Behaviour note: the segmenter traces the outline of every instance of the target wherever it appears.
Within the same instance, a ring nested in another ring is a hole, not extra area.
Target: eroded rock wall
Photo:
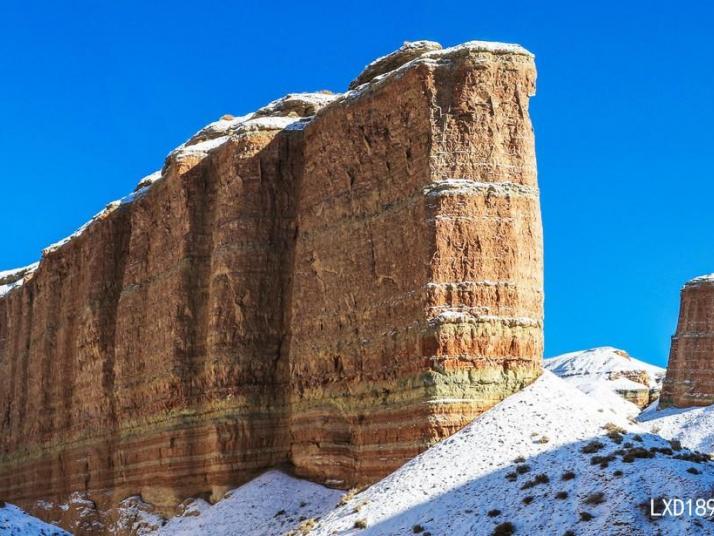
[[[293,164],[299,166],[301,132],[289,137],[273,129],[230,140],[209,155],[188,155],[168,160],[163,179],[142,196],[104,216],[64,246],[47,252],[32,279],[0,301],[0,352],[4,373],[0,376],[3,413],[0,488],[3,496],[29,506],[34,498],[62,504],[73,491],[87,492],[101,512],[127,496],[140,495],[167,515],[185,497],[199,493],[216,497],[264,468],[287,462],[289,451],[284,394],[285,374],[279,373],[283,337],[284,288],[289,280],[289,243],[294,237]]]
[[[0,496],[32,508],[41,517],[59,519],[79,534],[102,533],[112,507],[135,495],[168,516],[185,497],[201,495],[215,499],[267,467],[289,463],[299,474],[342,486],[374,481],[540,375],[542,354],[542,245],[533,135],[527,108],[536,81],[532,56],[518,46],[472,43],[451,49],[423,46],[424,54],[389,72],[370,72],[369,82],[342,96],[287,97],[246,118],[225,118],[207,127],[169,156],[160,175],[142,182],[136,195],[110,206],[69,242],[47,249],[38,268],[0,299]],[[60,505],[74,495],[87,513],[69,519]]]
[[[679,317],[676,332],[672,339],[668,366],[660,397],[659,406],[663,408],[673,406],[679,407],[706,406],[714,403],[714,274],[694,279],[686,284],[681,291],[681,301]]]
[[[527,112],[528,99],[534,90],[535,74],[531,56],[467,49],[441,60],[419,62],[400,76],[375,85],[357,99],[330,106],[306,128],[305,172],[298,202],[299,224],[292,296],[290,353],[292,459],[301,475],[343,483],[368,482],[382,476],[540,375],[542,348],[542,244],[533,135]]]

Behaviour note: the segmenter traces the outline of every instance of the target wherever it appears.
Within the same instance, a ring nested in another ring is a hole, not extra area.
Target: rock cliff
[[[714,403],[714,274],[693,279],[685,284],[681,291],[681,301],[679,317],[676,332],[672,339],[668,366],[659,403],[660,408],[671,407],[707,406]]]
[[[134,193],[108,206],[73,236],[44,250],[40,265],[4,274],[0,306],[0,495],[82,534],[101,533],[113,517],[112,507],[135,495],[167,516],[189,495],[213,499],[268,467],[286,463],[296,474],[341,487],[375,481],[537,377],[542,369],[542,243],[533,133],[527,110],[536,75],[532,55],[519,46],[477,42],[446,49],[423,41],[372,63],[345,94],[295,94],[244,117],[227,116],[207,126],[168,156],[162,170],[142,180]],[[58,506],[69,502],[82,505],[77,516]]]

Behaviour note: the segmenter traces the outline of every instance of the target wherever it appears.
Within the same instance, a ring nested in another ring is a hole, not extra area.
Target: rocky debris
[[[74,521],[52,507],[42,515],[84,534],[101,534],[114,518],[108,515],[126,497],[140,497],[159,518],[174,515],[187,496],[202,497],[214,502],[264,469],[287,463],[299,475],[341,487],[374,482],[532,381],[542,372],[542,240],[533,132],[526,106],[536,84],[533,57],[519,47],[475,42],[430,52],[344,95],[293,94],[244,117],[223,116],[170,154],[161,171],[142,179],[135,193],[111,204],[74,235],[46,249],[35,275],[0,299],[0,468],[0,495],[30,505],[42,498],[58,506],[79,490],[88,502]]]
[[[706,406],[714,404],[714,273],[695,278],[686,283],[681,291],[681,300],[679,316],[676,332],[672,338],[667,373],[664,381],[659,408],[675,407]]]
[[[423,40],[423,41],[406,42],[397,50],[385,56],[378,58],[365,67],[358,77],[349,84],[350,91],[363,84],[368,83],[376,77],[394,70],[428,52],[441,50],[442,46],[437,42]]]
[[[658,399],[665,370],[636,359],[629,355],[626,351],[611,347],[601,347],[588,350],[569,353],[557,357],[546,359],[544,363],[545,368],[562,378],[574,384],[585,393],[606,398],[608,389],[641,409]],[[633,417],[638,411],[629,412],[624,408],[625,413],[631,413]]]

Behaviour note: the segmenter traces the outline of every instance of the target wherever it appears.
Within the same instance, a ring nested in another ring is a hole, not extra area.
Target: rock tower
[[[661,408],[672,406],[681,407],[714,405],[714,274],[694,278],[685,284],[681,291],[681,303],[677,328],[672,340],[668,365],[659,404]]]

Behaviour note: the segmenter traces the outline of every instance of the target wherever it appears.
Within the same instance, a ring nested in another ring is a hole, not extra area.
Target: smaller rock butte
[[[693,278],[681,289],[681,301],[677,329],[672,339],[668,365],[659,404],[660,408],[673,407],[707,406],[714,403],[714,274]]]
[[[539,376],[542,369],[542,237],[533,134],[527,107],[537,78],[532,55],[517,45],[475,42],[441,50],[439,45],[420,41],[372,63],[347,94],[292,94],[244,117],[226,116],[205,128],[169,155],[162,170],[142,180],[133,194],[111,204],[72,237],[46,249],[39,266],[8,277],[5,295],[0,298],[0,408],[0,494],[81,535],[101,533],[117,519],[116,505],[135,495],[170,516],[187,496],[216,498],[267,468],[287,463],[298,475],[343,487],[377,480]]]

